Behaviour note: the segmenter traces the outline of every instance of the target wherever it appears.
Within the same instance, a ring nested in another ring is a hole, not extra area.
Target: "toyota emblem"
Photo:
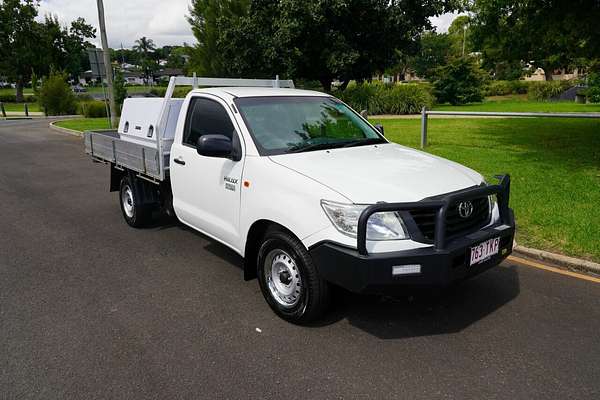
[[[472,215],[473,211],[473,205],[471,201],[463,201],[465,202],[460,202],[458,205],[458,209],[459,215],[463,218],[468,218]]]

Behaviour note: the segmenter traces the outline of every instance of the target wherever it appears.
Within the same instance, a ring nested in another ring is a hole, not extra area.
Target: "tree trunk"
[[[331,84],[331,79],[329,78],[320,78],[319,80],[325,92],[326,92],[330,93],[332,85]]]
[[[551,81],[553,80],[552,75],[553,71],[552,69],[548,67],[549,68],[541,68],[544,70],[545,76],[545,81]]]
[[[344,79],[346,80],[343,80],[339,88],[343,91],[346,89],[350,81],[349,79]]]
[[[16,81],[16,102],[24,102],[23,87],[23,80],[22,78],[18,78]]]

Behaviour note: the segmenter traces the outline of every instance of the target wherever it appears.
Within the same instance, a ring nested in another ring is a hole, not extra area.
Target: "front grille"
[[[448,208],[446,216],[446,237],[449,238],[473,232],[488,224],[490,219],[490,210],[488,196],[470,200],[473,205],[473,212],[468,218],[464,218],[459,215],[458,206],[460,202],[453,204]],[[409,212],[424,238],[431,241],[435,241],[435,222],[438,208],[409,210]]]

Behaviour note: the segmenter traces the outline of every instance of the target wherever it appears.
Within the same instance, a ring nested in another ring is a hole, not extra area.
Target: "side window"
[[[219,134],[232,138],[234,131],[234,127],[230,118],[223,106],[217,102],[209,99],[197,97],[191,100],[187,117],[183,138],[183,144],[189,145],[195,147],[199,137],[208,134]]]

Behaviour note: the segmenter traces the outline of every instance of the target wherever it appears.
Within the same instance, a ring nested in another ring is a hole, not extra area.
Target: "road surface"
[[[600,284],[523,266],[506,263],[444,294],[418,293],[411,297],[383,299],[340,293],[329,318],[312,327],[293,326],[275,317],[263,300],[256,281],[243,282],[240,258],[224,247],[174,222],[134,231],[122,221],[116,194],[108,192],[108,166],[93,163],[83,153],[82,139],[48,130],[46,121],[0,121],[0,398],[162,399],[281,398],[306,399],[336,398],[417,399],[451,398],[464,399],[600,398]]]

